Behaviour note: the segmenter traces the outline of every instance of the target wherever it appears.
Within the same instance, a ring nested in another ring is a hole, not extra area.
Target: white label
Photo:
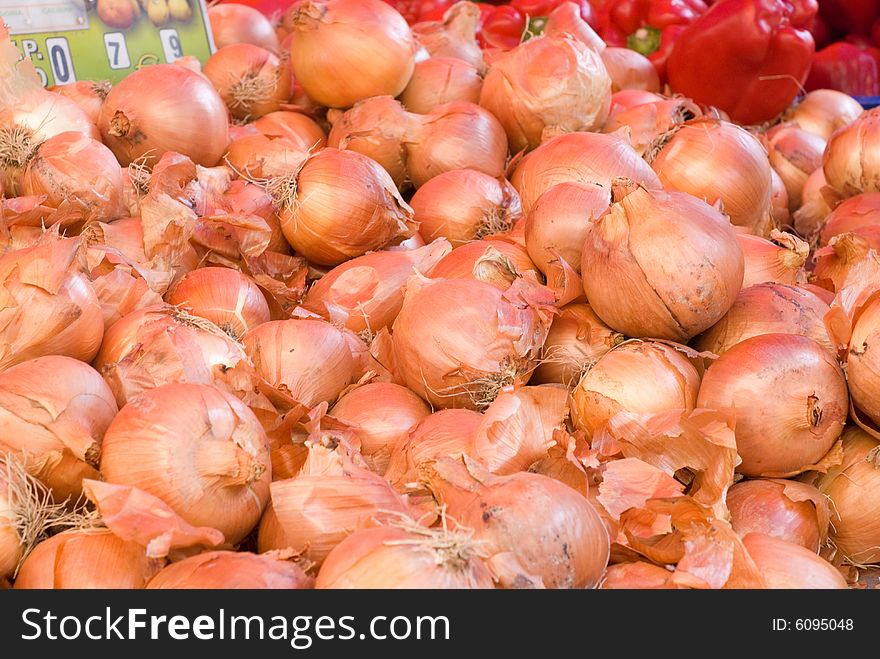
[[[46,39],[46,55],[52,68],[55,85],[62,85],[76,82],[76,77],[74,71],[72,60],[67,39],[63,37]]]
[[[131,64],[124,33],[118,32],[104,34],[104,42],[109,64],[111,69],[125,69],[130,68]]]
[[[163,48],[166,62],[171,63],[179,59],[183,56],[183,51],[179,35],[176,29],[170,28],[161,29],[159,33]]]
[[[88,29],[89,25],[85,0],[0,0],[0,17],[7,25],[11,34],[21,34]]]

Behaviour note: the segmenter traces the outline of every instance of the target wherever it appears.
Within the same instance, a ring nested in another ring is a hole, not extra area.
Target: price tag
[[[149,64],[170,63],[185,56],[194,56],[204,63],[215,49],[208,22],[205,0],[0,0],[0,18],[7,24],[14,43],[26,58],[30,56],[45,86],[68,84],[80,80],[108,80],[115,83],[134,71]]]

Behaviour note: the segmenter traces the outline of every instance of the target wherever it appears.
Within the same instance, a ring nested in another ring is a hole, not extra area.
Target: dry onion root
[[[744,256],[744,274],[742,287],[746,288],[756,284],[772,282],[793,285],[801,283],[806,279],[805,265],[810,254],[810,246],[793,234],[772,230],[768,239],[750,234],[736,234]]]
[[[258,118],[281,109],[281,105],[287,102],[291,93],[291,77],[288,59],[279,57],[268,50],[248,43],[230,44],[219,49],[205,63],[204,74],[216,88],[233,118],[238,120]]]

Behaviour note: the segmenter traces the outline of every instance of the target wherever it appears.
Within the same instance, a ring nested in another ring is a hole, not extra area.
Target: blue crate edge
[[[855,96],[854,98],[866,109],[871,109],[880,106],[880,96]]]

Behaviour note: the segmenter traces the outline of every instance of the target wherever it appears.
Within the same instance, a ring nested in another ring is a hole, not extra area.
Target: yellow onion
[[[822,226],[819,236],[821,245],[827,245],[833,237],[845,232],[850,232],[880,224],[880,192],[859,194],[843,201],[832,210]]]
[[[812,293],[824,302],[830,306],[834,300],[834,293],[823,287],[810,283],[803,284],[799,287]]]
[[[455,101],[478,103],[482,86],[482,78],[477,67],[463,60],[452,57],[431,57],[416,64],[412,77],[400,97],[400,102],[411,112],[426,113],[439,105]]]
[[[808,92],[788,114],[789,120],[805,130],[818,136],[827,141],[835,131],[853,122],[863,113],[864,109],[857,100],[845,93],[831,89],[819,89]]]
[[[670,410],[693,410],[696,406],[697,395],[700,388],[700,374],[684,353],[674,346],[662,342],[644,341],[627,341],[605,353],[583,375],[572,393],[572,419],[576,428],[586,431],[588,435],[595,438],[617,413],[653,414]]]
[[[265,114],[249,125],[269,138],[282,137],[302,146],[306,150],[310,149],[323,148],[327,141],[323,128],[308,116],[299,112],[283,111],[278,111]]]
[[[248,179],[261,180],[280,175],[301,165],[308,156],[308,148],[301,144],[285,137],[268,137],[260,133],[240,137],[231,142],[224,158],[225,162],[240,176]]]
[[[550,324],[549,290],[521,279],[507,291],[502,291],[488,283],[457,280],[410,280],[402,309],[393,326],[394,353],[404,383],[436,408],[459,407],[482,409],[489,405],[503,387],[525,382],[533,369]]]
[[[229,189],[223,194],[223,204],[231,214],[246,215],[256,215],[263,219],[270,226],[272,234],[265,250],[288,255],[291,249],[281,230],[281,226],[270,196],[263,187],[243,180],[236,180],[231,183]]]
[[[726,501],[730,511],[732,528],[741,536],[754,532],[761,533],[801,545],[816,553],[824,543],[828,532],[830,513],[828,499],[812,485],[796,481],[779,479],[751,479],[741,481],[730,488]]]
[[[246,351],[260,375],[273,386],[281,388],[297,401],[310,408],[322,401],[333,401],[355,378],[355,364],[346,335],[343,331],[323,320],[306,319],[271,321],[260,325],[246,334],[242,340]]]
[[[724,214],[688,193],[654,191],[623,181],[613,185],[611,209],[591,225],[583,248],[581,270],[586,297],[596,314],[612,328],[633,337],[649,337],[685,341],[715,324],[729,309],[741,287],[744,269],[743,254],[733,229]]]
[[[743,539],[743,543],[750,557],[760,572],[768,589],[848,589],[846,581],[839,570],[812,551],[800,545],[760,533],[749,533]]]
[[[199,554],[168,565],[152,577],[146,586],[147,589],[301,589],[312,587],[314,580],[305,573],[301,567],[294,562],[269,555],[247,552],[213,551]]]
[[[278,207],[283,231],[288,241],[300,255],[319,265],[335,265],[380,248],[398,239],[410,237],[415,230],[412,210],[403,200],[390,176],[374,161],[356,152],[327,148],[310,155],[302,165],[290,173],[271,180],[269,186]],[[346,180],[345,186],[339,187],[339,180]]]
[[[789,226],[791,217],[789,209],[789,197],[784,182],[775,169],[771,168],[771,214],[774,226]]]
[[[630,140],[637,153],[643,156],[662,135],[691,119],[702,116],[702,112],[697,105],[685,98],[659,100],[638,104],[629,108],[622,107],[609,116],[602,128],[602,133],[612,133],[626,127],[630,134]]]
[[[701,117],[680,127],[673,134],[664,136],[648,155],[652,167],[664,188],[686,192],[711,204],[720,201],[732,224],[745,228],[757,235],[766,235],[770,229],[771,184],[770,167],[766,151],[757,139],[744,129],[732,123]]]
[[[627,139],[619,133],[608,135],[592,133],[572,133],[552,138],[522,159],[509,178],[520,195],[524,212],[528,215],[538,198],[555,185],[568,182],[600,185],[610,191],[613,179],[617,177],[627,177],[651,189],[661,189],[661,184],[656,175],[639,155],[635,152]]]
[[[532,384],[557,383],[572,387],[579,381],[583,372],[589,368],[611,349],[624,341],[624,336],[610,328],[598,318],[587,303],[573,302],[562,307],[553,320],[546,340],[543,346],[539,365],[535,370],[530,380]]]
[[[405,285],[409,277],[418,272],[429,277],[439,261],[450,252],[450,245],[443,238],[427,246],[411,250],[374,252],[351,260],[334,268],[311,286],[303,300],[303,307],[370,340],[382,328],[391,326],[398,314],[403,303]]]
[[[829,138],[823,156],[822,165],[827,184],[843,197],[848,197],[867,192],[880,192],[880,156],[874,148],[880,126],[880,110],[875,108],[864,112],[846,126],[838,130]]]
[[[792,215],[795,230],[804,237],[810,239],[818,232],[825,220],[832,210],[823,193],[823,189],[830,190],[826,183],[823,170],[820,166],[810,174],[803,187],[801,205]]]
[[[94,364],[108,382],[121,408],[134,395],[161,385],[176,382],[213,383],[219,372],[246,359],[243,347],[210,321],[169,306],[150,306],[131,312],[112,325],[108,330]]]
[[[108,482],[137,487],[161,499],[186,521],[197,526],[210,526],[223,533],[227,541],[234,544],[240,542],[257,523],[268,500],[271,475],[268,445],[265,432],[252,411],[235,397],[211,385],[191,383],[171,383],[146,391],[132,398],[115,418],[106,432],[102,448],[101,473]]]
[[[381,475],[385,473],[392,453],[397,445],[419,421],[430,414],[430,410],[423,400],[408,389],[399,385],[391,383],[376,382],[361,386],[341,398],[330,411],[331,416],[350,425],[361,442],[361,453],[372,470]]]
[[[693,346],[699,350],[721,355],[735,345],[751,337],[771,333],[794,334],[809,337],[826,348],[832,355],[836,355],[836,350],[825,327],[824,318],[830,306],[812,293],[800,287],[774,283],[761,283],[742,289],[727,314],[713,326],[694,340]]]
[[[527,149],[534,149],[545,139],[558,133],[598,130],[604,124],[609,112],[612,86],[610,78],[600,55],[572,37],[561,35],[530,39],[511,50],[494,57],[484,79],[479,103],[494,114],[505,128],[510,148],[514,153]]]
[[[794,125],[780,124],[766,133],[769,161],[784,183],[788,196],[790,212],[801,206],[802,192],[805,183],[810,174],[821,166],[823,153],[826,145],[825,139]]]
[[[656,69],[651,61],[640,53],[629,48],[619,47],[606,47],[601,52],[601,59],[611,80],[611,89],[612,93],[627,89],[635,89],[656,92],[660,92],[660,81]]]
[[[744,274],[742,287],[745,288],[756,284],[769,282],[795,285],[806,277],[804,267],[810,252],[809,244],[792,234],[773,230],[768,239],[750,234],[738,233],[737,237],[744,256]]]
[[[292,18],[294,35],[291,45],[291,60],[296,77],[310,98],[327,107],[346,108],[363,99],[383,95],[397,96],[404,90],[412,74],[415,62],[416,43],[407,23],[395,9],[379,0],[310,0],[299,5]]]
[[[581,8],[574,2],[567,1],[558,4],[556,8],[552,10],[546,18],[546,22],[543,34],[550,35],[568,34],[593,50],[600,53],[606,49],[606,43],[581,16]]]
[[[875,513],[880,486],[880,466],[878,458],[880,444],[867,433],[856,427],[849,427],[843,434],[843,462],[831,468],[828,473],[819,475],[816,485],[823,494],[829,498],[832,510],[831,541],[841,557],[856,565],[880,563],[880,524]]]
[[[616,116],[620,112],[625,111],[641,105],[662,102],[669,99],[656,93],[642,90],[625,89],[612,94],[612,98],[611,107],[609,113],[609,120]]]
[[[136,70],[115,86],[107,96],[99,118],[99,126],[104,142],[114,153],[123,167],[142,158],[156,163],[166,151],[180,152],[200,165],[208,167],[216,165],[226,151],[228,141],[227,108],[207,77],[185,68],[168,64],[158,64]]]
[[[39,543],[23,564],[15,582],[15,589],[143,589],[148,581],[161,569],[164,562],[147,556],[143,547],[135,542],[122,540],[106,528],[91,528],[66,531]]]
[[[495,588],[492,576],[481,557],[481,546],[471,536],[467,529],[448,528],[427,529],[412,521],[392,520],[388,526],[360,530],[346,538],[327,556],[317,577],[315,586],[319,589],[450,589]]]
[[[880,339],[880,298],[875,298],[862,309],[854,323],[847,353],[847,372],[850,394],[855,405],[876,424],[880,424],[880,357],[874,348]]]
[[[699,408],[735,408],[737,449],[742,459],[737,471],[747,476],[785,477],[803,472],[818,463],[838,439],[847,415],[848,401],[846,382],[843,373],[834,356],[824,347],[812,339],[799,335],[770,333],[748,338],[733,346],[711,365],[703,377],[697,402]]]
[[[97,124],[99,113],[104,101],[112,86],[108,81],[94,81],[86,80],[53,87],[49,89],[68,98],[76,103],[86,114],[93,124]]]
[[[590,502],[575,490],[549,477],[525,472],[495,477],[471,461],[443,458],[424,470],[423,478],[439,502],[446,505],[446,512],[463,526],[474,529],[474,538],[483,542],[489,564],[500,586],[506,588],[595,588],[598,584],[609,561],[609,536],[601,518]]]
[[[278,52],[279,42],[274,27],[268,18],[258,10],[252,7],[235,3],[211,5],[208,9],[208,17],[215,46],[219,49],[231,44],[248,43],[262,47],[274,52]]]
[[[289,61],[262,47],[247,43],[239,43],[220,47],[204,64],[204,74],[213,84],[234,119],[254,119],[279,110],[282,104],[287,102],[291,93],[291,78]]]
[[[431,276],[438,279],[473,279],[491,284],[502,290],[506,290],[519,278],[529,271],[537,271],[536,265],[531,261],[525,248],[518,241],[500,236],[493,239],[485,239],[464,244],[456,248],[441,260],[433,270]]]
[[[418,189],[410,201],[415,221],[419,223],[419,232],[425,240],[431,241],[439,237],[446,238],[455,247],[461,244],[488,236],[508,232],[523,215],[518,194],[511,184],[504,178],[494,178],[477,170],[461,169],[445,172],[429,180]]]
[[[852,232],[846,232],[835,235],[826,246],[816,250],[813,272],[813,281],[832,291],[836,291],[843,287],[852,268],[869,256],[869,250],[880,251],[880,224],[864,227]]]
[[[185,275],[165,297],[166,301],[170,304],[186,308],[192,314],[209,320],[235,339],[239,339],[247,332],[257,326],[270,320],[270,314],[268,304],[261,291],[251,278],[232,268],[206,267],[197,269]]]
[[[418,43],[433,57],[447,57],[459,59],[472,65],[481,73],[484,69],[483,54],[476,37],[480,22],[481,13],[477,5],[471,2],[457,2],[445,12],[442,21],[429,21],[417,23],[413,27],[413,33]]]
[[[607,188],[594,184],[562,183],[551,188],[539,197],[527,216],[524,228],[526,249],[539,270],[546,276],[548,285],[556,294],[558,304],[565,304],[582,295],[583,287],[580,277],[582,250],[590,225],[605,212],[610,204],[610,195]]]
[[[643,561],[617,563],[609,566],[604,576],[600,588],[605,589],[671,589],[706,588],[706,582],[683,571],[671,571],[667,568]]]

